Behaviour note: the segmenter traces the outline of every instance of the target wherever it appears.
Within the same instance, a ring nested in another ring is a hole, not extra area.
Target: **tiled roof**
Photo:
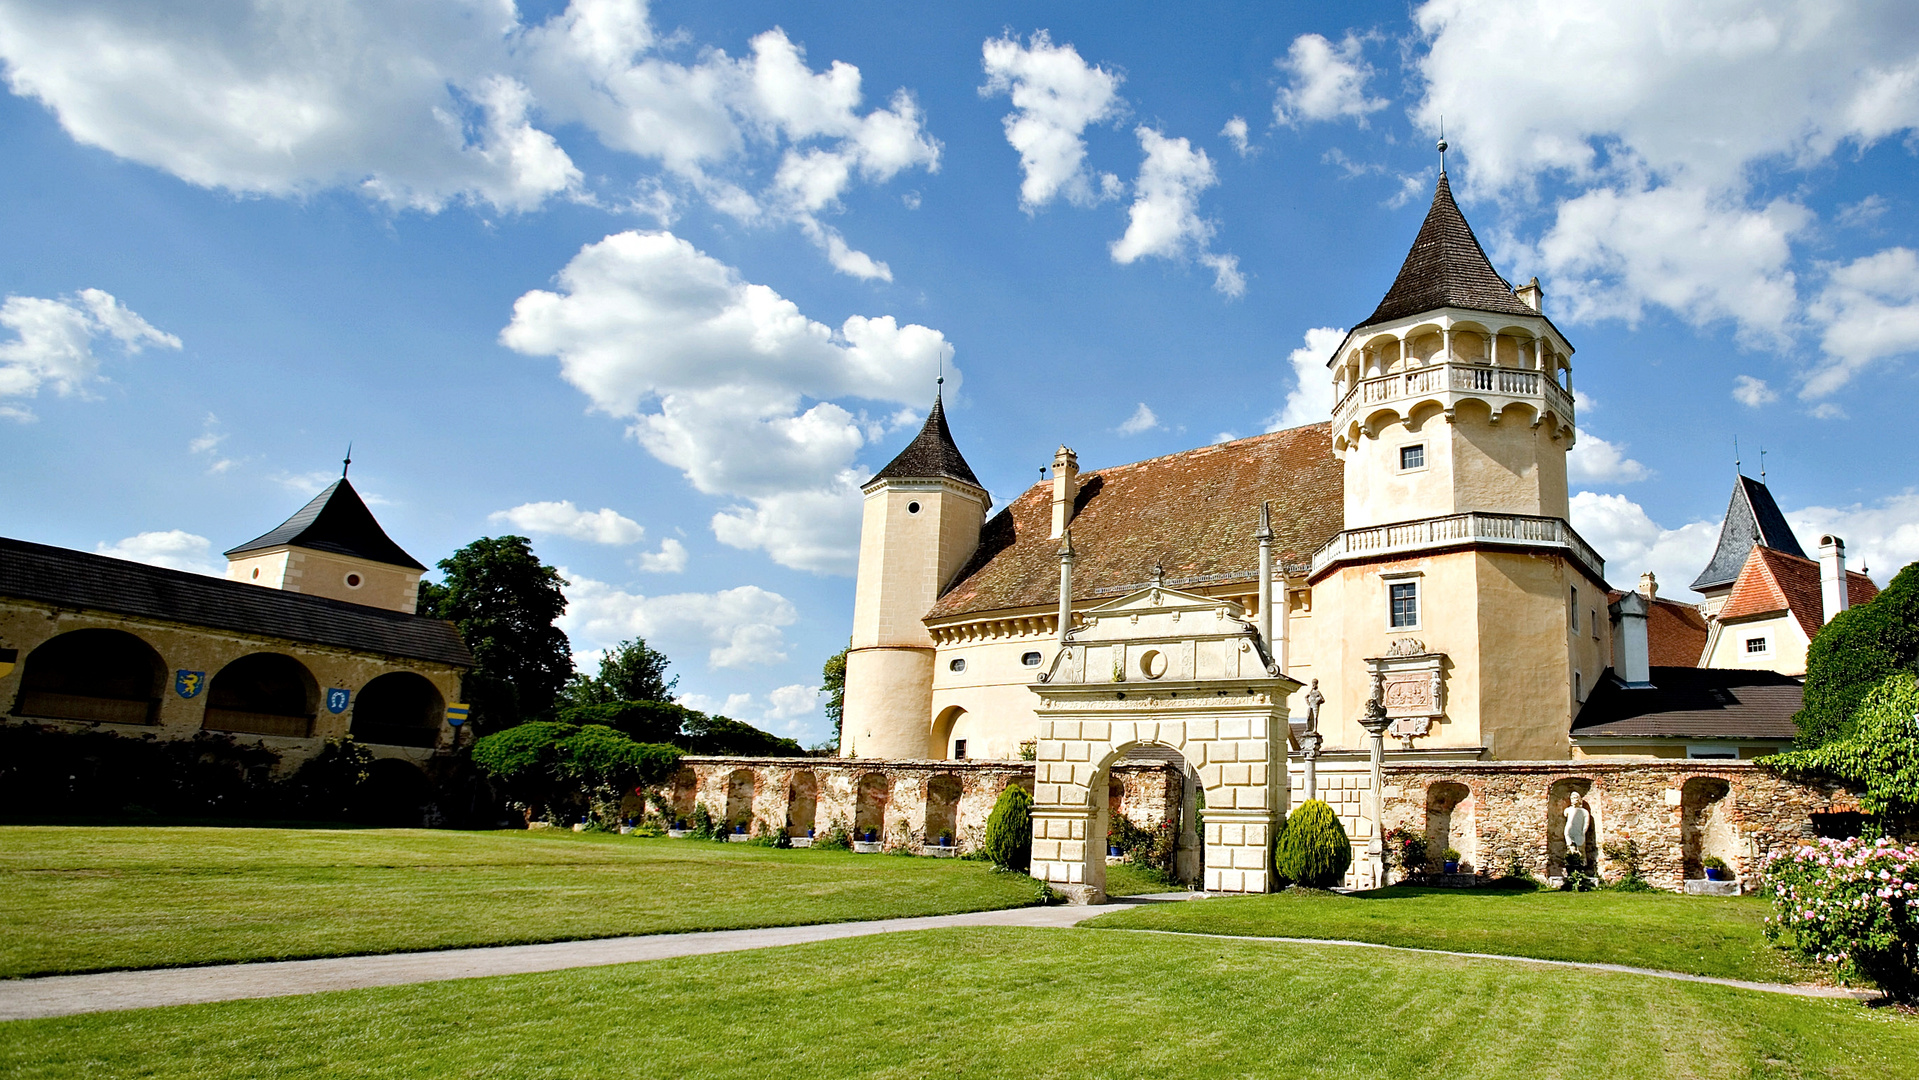
[[[1647,624],[1650,666],[1696,667],[1702,657],[1708,632],[1705,618],[1696,606],[1666,599],[1655,599],[1648,605]],[[1624,596],[1623,592],[1615,590],[1608,593],[1608,603],[1616,602]]]
[[[1746,563],[1747,555],[1755,545],[1771,548],[1802,559],[1806,556],[1769,490],[1763,482],[1739,474],[1719,535],[1713,558],[1691,586],[1695,592],[1715,589],[1732,583]]]
[[[951,478],[983,489],[954,442],[944,414],[942,397],[936,393],[936,400],[920,432],[889,464],[877,472],[872,479],[911,478]]]
[[[346,478],[342,477],[275,529],[253,540],[225,552],[228,557],[283,546],[296,546],[352,556],[379,563],[423,571],[425,567],[409,555],[388,537]]]
[[[1617,737],[1793,739],[1798,734],[1792,718],[1802,705],[1803,687],[1797,679],[1771,671],[1652,666],[1650,674],[1651,688],[1629,689],[1610,671],[1600,680],[1572,724],[1573,737],[1604,736]]]
[[[1718,616],[1722,622],[1774,614],[1790,610],[1810,640],[1824,623],[1823,598],[1819,564],[1815,561],[1757,545],[1749,553]],[[1877,596],[1878,589],[1864,574],[1848,571],[1848,603],[1855,606]]]
[[[1275,554],[1284,564],[1299,564],[1343,527],[1343,471],[1331,448],[1331,424],[1320,423],[1082,474],[1071,531],[1075,552],[1074,592],[1081,599],[1117,595],[1149,582],[1155,562],[1163,565],[1166,585],[1180,589],[1257,580],[1257,548],[1254,536],[1261,500],[1272,500]],[[1050,537],[1052,484],[1046,481],[1031,487],[984,526],[979,550],[935,604],[928,618],[1055,604],[1058,596],[1058,541]]]
[[[385,655],[471,667],[475,662],[453,624],[439,620],[141,564],[125,560],[0,537],[0,596],[55,605],[179,623]]]
[[[1497,313],[1533,316],[1539,314],[1516,297],[1510,285],[1494,269],[1453,198],[1446,173],[1440,173],[1433,202],[1394,283],[1371,316],[1358,325],[1364,327],[1447,306]]]

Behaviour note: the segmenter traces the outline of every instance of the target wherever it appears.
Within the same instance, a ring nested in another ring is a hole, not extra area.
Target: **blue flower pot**
[[[1459,865],[1458,861],[1447,861],[1443,863],[1443,872],[1450,875],[1458,873]]]
[[[1704,869],[1708,880],[1715,881],[1727,881],[1733,879],[1730,870],[1709,867]]]

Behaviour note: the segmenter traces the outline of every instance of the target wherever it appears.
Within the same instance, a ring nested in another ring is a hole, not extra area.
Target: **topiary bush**
[[[989,817],[985,834],[984,849],[995,865],[1025,872],[1030,867],[1032,843],[1031,797],[1020,784],[1011,784],[1000,795]]]
[[[1341,881],[1352,863],[1351,843],[1337,816],[1326,802],[1317,799],[1304,802],[1289,815],[1275,851],[1275,870],[1279,876],[1310,888],[1329,888]]]
[[[1899,672],[1919,673],[1919,562],[1906,566],[1875,599],[1841,612],[1817,632],[1808,648],[1803,708],[1795,716],[1801,749],[1814,748],[1845,737],[1853,731],[1854,716],[1868,693],[1889,676]]]

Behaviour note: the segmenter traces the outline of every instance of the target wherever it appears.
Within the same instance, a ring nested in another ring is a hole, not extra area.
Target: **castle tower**
[[[922,430],[906,448],[863,487],[864,501],[852,640],[847,662],[840,751],[845,756],[907,758],[944,756],[931,748],[934,642],[922,620],[941,592],[974,554],[991,500],[955,445],[945,417],[942,400],[938,394]]]
[[[1404,747],[1510,760],[1566,757],[1570,719],[1608,664],[1610,635],[1598,624],[1607,608],[1602,561],[1569,526],[1566,456],[1575,438],[1569,343],[1546,316],[1537,279],[1516,290],[1495,271],[1458,207],[1442,168],[1431,207],[1395,281],[1374,312],[1350,333],[1327,363],[1334,384],[1333,437],[1344,471],[1344,531],[1313,556],[1310,578],[1341,626],[1319,637],[1336,651],[1337,688],[1328,692],[1327,712],[1351,730],[1329,735],[1330,745],[1359,745],[1356,718],[1377,689]]]
[[[276,529],[227,551],[227,579],[413,614],[416,608],[419,581],[426,568],[390,539],[344,475]]]

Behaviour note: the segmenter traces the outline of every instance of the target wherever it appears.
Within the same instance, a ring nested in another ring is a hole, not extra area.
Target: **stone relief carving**
[[[1386,656],[1393,658],[1425,655],[1427,651],[1424,642],[1416,638],[1406,637],[1397,639],[1390,644]]]

